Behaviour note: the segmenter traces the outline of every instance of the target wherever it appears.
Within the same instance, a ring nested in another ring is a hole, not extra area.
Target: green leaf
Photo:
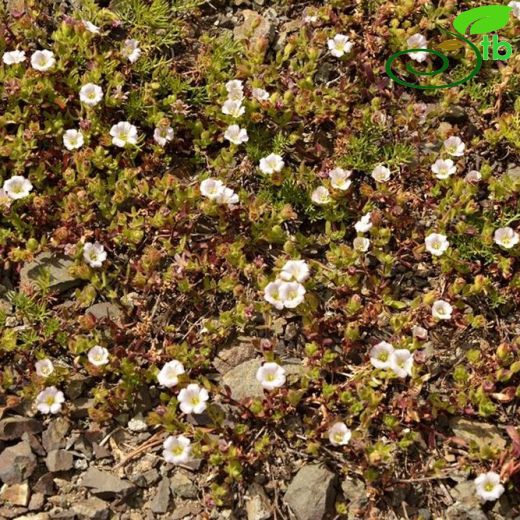
[[[511,7],[502,5],[491,5],[489,6],[483,6],[466,11],[457,16],[453,23],[454,28],[461,34],[465,34],[466,30],[470,27],[470,34],[483,34],[499,30],[507,24],[509,20],[509,14],[512,9]]]

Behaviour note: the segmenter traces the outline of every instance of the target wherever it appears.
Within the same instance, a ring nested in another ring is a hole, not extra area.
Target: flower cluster
[[[373,366],[378,369],[390,369],[398,378],[405,378],[412,375],[413,363],[413,355],[408,349],[395,349],[392,344],[385,341],[381,341],[372,348],[370,352],[370,361]]]
[[[306,292],[303,282],[307,279],[310,273],[309,267],[304,260],[289,260],[283,267],[278,278],[275,281],[268,283],[264,290],[264,299],[270,303],[279,310],[286,308],[295,308],[303,302]]]

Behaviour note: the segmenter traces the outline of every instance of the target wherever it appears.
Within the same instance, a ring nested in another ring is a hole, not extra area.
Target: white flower
[[[52,362],[50,359],[46,358],[38,361],[35,363],[35,367],[36,373],[39,377],[43,377],[45,378],[52,374],[54,370],[54,367]]]
[[[139,47],[139,42],[134,39],[128,39],[124,41],[124,46],[122,52],[123,56],[125,57],[132,63],[136,62],[140,56],[142,51]]]
[[[222,181],[213,178],[209,178],[202,181],[200,185],[200,190],[202,195],[207,198],[211,200],[216,200],[222,194],[225,187]]]
[[[500,475],[491,471],[480,475],[475,480],[476,494],[485,501],[493,501],[498,499],[504,492],[504,486],[500,482]]]
[[[349,428],[342,422],[337,422],[329,428],[328,434],[329,440],[333,446],[337,446],[344,445],[348,444],[351,438],[351,432]]]
[[[189,384],[188,386],[180,391],[178,395],[178,400],[180,404],[180,408],[184,413],[189,414],[193,413],[198,414],[202,413],[207,408],[206,402],[209,398],[209,395],[206,389],[201,387],[197,384]]]
[[[258,101],[264,101],[268,100],[270,96],[268,92],[264,89],[260,88],[253,88],[252,91],[252,97]]]
[[[407,46],[410,48],[427,48],[427,41],[425,37],[421,34],[417,33],[407,39]],[[414,60],[420,62],[424,61],[428,56],[428,52],[411,52],[407,54]]]
[[[85,242],[83,249],[83,258],[90,266],[95,268],[100,267],[107,258],[107,254],[105,250],[103,245],[98,242],[93,243]]]
[[[509,227],[506,227],[497,229],[494,233],[494,239],[495,243],[507,249],[511,249],[518,243],[520,239],[519,234]]]
[[[336,189],[342,190],[346,190],[350,187],[352,183],[349,179],[352,172],[338,167],[330,171],[328,175],[331,181],[331,186]]]
[[[381,369],[385,369],[391,367],[391,359],[394,352],[394,347],[389,343],[385,341],[381,341],[372,348],[370,352],[370,361],[372,365],[376,368]]]
[[[281,310],[284,308],[284,302],[282,298],[281,289],[283,285],[283,281],[278,280],[269,283],[264,290],[264,299],[268,302],[272,304],[276,309]]]
[[[363,216],[354,226],[356,231],[360,233],[363,233],[368,231],[372,228],[373,224],[371,222],[371,212],[369,212]]]
[[[36,399],[36,406],[39,411],[44,414],[54,414],[58,413],[61,409],[62,404],[65,400],[64,394],[55,387],[51,385],[51,387],[46,388],[41,392],[38,395]]]
[[[96,366],[101,366],[109,363],[109,353],[107,349],[101,346],[97,345],[90,349],[87,355],[89,362]]]
[[[137,142],[137,128],[133,125],[126,121],[122,121],[111,127],[110,134],[112,137],[112,144],[119,147],[124,147],[128,144],[135,145]]]
[[[222,190],[215,199],[218,204],[223,204],[229,205],[234,204],[239,202],[239,196],[230,188],[224,186]]]
[[[284,385],[286,380],[285,373],[285,369],[276,363],[274,362],[268,362],[259,367],[256,373],[256,377],[257,381],[261,384],[264,389],[271,390],[280,387]]]
[[[244,114],[245,109],[242,105],[240,100],[227,99],[224,103],[222,107],[222,112],[227,115],[237,118]]]
[[[345,54],[350,52],[353,46],[353,43],[349,41],[349,37],[345,35],[341,34],[336,34],[333,39],[329,39],[327,43],[329,49],[331,53],[334,57],[341,57]]]
[[[100,32],[100,28],[89,21],[85,20],[82,20],[82,22],[86,30],[94,34],[99,34]]]
[[[451,159],[444,160],[439,158],[431,167],[432,172],[435,173],[435,177],[438,179],[446,179],[450,176],[456,173],[456,167]]]
[[[63,138],[64,145],[68,150],[72,150],[80,148],[83,146],[84,142],[83,134],[79,131],[74,129],[69,129],[64,133]]]
[[[325,205],[331,202],[332,200],[330,196],[329,190],[324,186],[320,186],[313,191],[311,195],[311,200],[316,204],[321,205]]]
[[[357,237],[353,240],[353,244],[354,250],[355,250],[359,252],[367,252],[370,246],[370,240],[364,237]]]
[[[46,71],[53,67],[55,63],[55,58],[53,52],[48,50],[43,50],[41,51],[36,51],[32,54],[31,59],[31,64],[33,68],[39,71]]]
[[[4,64],[9,65],[17,64],[21,63],[26,60],[25,52],[24,51],[14,50],[16,51],[5,52],[3,55],[2,60]]]
[[[228,94],[228,99],[238,101],[242,101],[243,97],[243,84],[241,80],[231,80],[226,83],[225,87]]]
[[[153,136],[154,140],[161,146],[165,146],[167,142],[171,141],[173,139],[174,133],[173,129],[169,126],[159,126],[155,128]]]
[[[508,6],[512,8],[512,13],[516,18],[520,19],[520,2],[518,1],[512,1],[508,3]]]
[[[296,282],[282,282],[280,289],[280,295],[283,302],[285,308],[295,308],[304,301],[304,297],[306,292],[305,288],[300,283]]]
[[[440,256],[447,250],[449,246],[449,242],[446,236],[442,234],[436,233],[430,233],[425,239],[425,245],[428,252],[435,256]]]
[[[280,172],[284,166],[284,162],[281,156],[272,152],[271,154],[261,159],[259,165],[260,170],[265,174],[271,174],[275,172]]]
[[[432,316],[435,318],[445,320],[451,319],[452,312],[453,308],[449,303],[443,300],[438,300],[433,303],[432,310]]]
[[[98,104],[101,100],[103,96],[103,92],[101,87],[95,84],[91,83],[87,83],[81,87],[79,93],[80,101],[85,104],[89,106],[94,106]]]
[[[173,360],[166,363],[162,368],[157,375],[157,379],[159,384],[167,388],[170,388],[178,384],[178,376],[186,372],[182,363],[176,360]]]
[[[444,145],[446,152],[450,155],[454,156],[459,157],[464,155],[465,145],[459,137],[455,136],[452,136],[444,141]]]
[[[404,378],[412,374],[413,362],[413,355],[409,350],[405,349],[396,349],[390,357],[390,367],[393,372],[400,378]]]
[[[226,139],[232,143],[238,145],[248,141],[248,135],[246,129],[240,129],[239,125],[233,124],[228,127],[224,135],[225,139]]]
[[[304,260],[290,260],[285,263],[282,269],[280,276],[283,280],[288,281],[294,280],[298,282],[303,282],[308,278],[310,270],[308,266]]]
[[[379,166],[375,167],[371,174],[372,178],[378,182],[382,182],[380,183],[387,182],[390,178],[391,174],[390,170],[386,167],[382,165],[377,165]]]
[[[190,458],[191,448],[191,441],[183,435],[177,436],[170,436],[163,442],[163,458],[168,462],[174,464],[182,464],[188,462]]]
[[[466,174],[465,178],[466,182],[474,183],[478,183],[482,178],[482,177],[481,173],[477,170],[471,170]]]
[[[3,185],[3,189],[9,198],[16,200],[17,199],[21,199],[29,195],[33,187],[31,182],[27,179],[22,176],[16,175],[5,181]]]

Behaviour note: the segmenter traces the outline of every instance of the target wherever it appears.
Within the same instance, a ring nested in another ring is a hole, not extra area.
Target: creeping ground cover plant
[[[514,518],[520,514],[520,154],[520,61],[517,51],[520,2],[509,2],[494,23],[477,2],[234,0],[16,0],[0,4],[0,518],[178,518],[201,519]],[[474,50],[485,32],[491,40],[496,33],[513,49],[509,59],[476,61]],[[422,70],[420,90],[386,75],[385,63],[397,53],[396,75]],[[437,74],[439,54],[451,65],[444,80]],[[465,37],[443,42],[451,27]]]

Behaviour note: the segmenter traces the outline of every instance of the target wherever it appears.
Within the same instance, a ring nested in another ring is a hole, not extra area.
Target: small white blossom
[[[270,96],[268,92],[264,89],[260,88],[253,88],[252,91],[252,97],[258,101],[264,101],[268,100]]]
[[[353,47],[353,43],[349,41],[349,37],[345,35],[341,34],[336,34],[333,38],[328,40],[327,44],[331,54],[335,57],[341,57],[345,54],[349,53]]]
[[[241,102],[244,96],[243,93],[243,84],[241,80],[231,80],[226,83],[225,87],[228,94],[228,99],[231,100],[239,101]]]
[[[2,60],[4,64],[9,65],[17,64],[21,63],[26,60],[25,52],[23,51],[15,50],[13,51],[5,52],[3,55]]]
[[[390,179],[391,173],[389,169],[383,165],[377,165],[379,166],[375,167],[371,174],[372,178],[376,181],[382,183],[386,182]]]
[[[157,375],[157,379],[159,384],[167,388],[170,388],[178,384],[178,376],[185,373],[184,367],[182,363],[176,360],[173,360],[166,363],[162,368]]]
[[[367,252],[370,246],[370,240],[364,237],[357,237],[353,240],[353,244],[354,250],[355,250],[359,252]]]
[[[54,365],[50,359],[46,358],[38,361],[35,363],[35,367],[36,373],[39,377],[43,377],[45,378],[49,376],[53,373],[54,369]]]
[[[186,463],[190,460],[191,448],[191,441],[183,435],[176,436],[170,436],[163,442],[163,457],[165,461],[174,464],[181,464]]]
[[[87,355],[89,362],[95,366],[101,366],[105,365],[109,363],[109,353],[107,349],[101,346],[97,345],[90,349]]]
[[[500,246],[504,248],[509,249],[513,248],[519,242],[520,238],[518,233],[514,231],[511,227],[503,227],[495,230],[494,235],[494,242]]]
[[[425,37],[421,34],[417,33],[407,39],[407,44],[408,48],[422,48],[420,49],[426,48],[428,43]],[[414,60],[419,62],[423,62],[428,56],[428,52],[411,52],[407,54]]]
[[[112,137],[112,144],[119,147],[123,148],[128,144],[135,145],[137,142],[137,127],[126,121],[122,121],[111,127],[110,134]]]
[[[89,106],[94,106],[98,104],[101,100],[103,96],[103,92],[101,87],[95,84],[91,83],[87,83],[81,87],[79,93],[80,101],[85,104]]]
[[[260,170],[265,174],[271,174],[275,172],[279,172],[283,169],[284,165],[283,159],[280,155],[273,153],[261,159],[259,165]]]
[[[451,159],[444,160],[439,158],[431,167],[432,172],[434,173],[436,178],[441,180],[449,178],[452,175],[456,173],[456,167]]]
[[[476,494],[485,501],[493,501],[498,499],[505,491],[504,486],[500,482],[500,475],[491,471],[480,475],[475,480]]]
[[[363,233],[368,231],[372,228],[373,224],[371,222],[371,212],[369,212],[363,216],[354,226],[356,231],[360,233]]]
[[[101,267],[103,263],[107,258],[107,254],[105,250],[103,245],[98,242],[93,243],[87,242],[83,246],[83,257],[85,261],[92,267],[96,268]]]
[[[520,2],[518,1],[512,1],[508,3],[508,6],[512,8],[512,13],[516,18],[520,19]]]
[[[316,204],[320,205],[324,205],[329,204],[332,200],[330,196],[329,190],[324,186],[320,186],[313,191],[311,195],[311,200]]]
[[[339,446],[348,444],[351,438],[351,430],[342,422],[337,422],[331,426],[328,431],[328,436],[329,440],[333,446]]]
[[[409,350],[405,349],[396,349],[390,357],[390,367],[393,372],[400,378],[404,378],[412,375],[413,361],[413,355]]]
[[[169,126],[159,126],[155,128],[153,136],[154,140],[161,146],[165,146],[167,142],[171,141],[173,139],[174,133],[173,129]]]
[[[477,170],[471,170],[466,174],[465,178],[466,182],[474,183],[478,183],[482,178],[482,177],[481,173]]]
[[[29,195],[33,187],[32,183],[27,179],[22,176],[16,175],[5,181],[3,185],[3,189],[9,198],[14,200],[21,199]]]
[[[211,200],[215,200],[219,198],[225,188],[224,184],[219,180],[213,178],[209,178],[202,181],[200,185],[200,190],[202,195],[207,198]]]
[[[61,410],[62,404],[65,400],[64,394],[55,387],[53,386],[46,388],[36,396],[36,406],[38,411],[44,414],[56,414]]]
[[[86,20],[82,20],[82,22],[86,30],[94,34],[99,34],[100,32],[100,28],[92,23],[92,22]]]
[[[428,252],[435,256],[442,256],[449,246],[449,242],[446,236],[442,234],[436,233],[430,233],[425,239],[425,245]]]
[[[64,133],[63,138],[64,145],[67,150],[72,150],[81,148],[83,146],[84,142],[83,134],[79,131],[74,129],[69,129]]]
[[[222,107],[222,113],[232,116],[233,118],[237,118],[241,116],[245,113],[245,109],[242,105],[241,100],[227,99],[224,103]]]
[[[239,202],[239,196],[230,188],[224,186],[221,192],[216,196],[215,200],[218,204],[227,205],[235,204]]]
[[[444,141],[444,146],[447,153],[452,156],[459,157],[464,155],[465,145],[459,137],[455,136],[452,136]]]
[[[453,309],[451,305],[447,302],[443,300],[438,300],[433,303],[432,310],[432,316],[435,318],[445,320],[451,319]]]
[[[310,271],[308,266],[304,260],[290,260],[285,263],[282,269],[280,276],[283,280],[288,281],[294,280],[298,282],[304,282],[308,278]]]
[[[285,308],[295,308],[303,302],[306,291],[303,285],[297,282],[282,282],[280,290],[280,294]]]
[[[391,359],[394,352],[394,348],[393,345],[385,341],[381,341],[372,348],[370,352],[370,361],[372,365],[376,368],[381,369],[385,369],[391,367]]]
[[[139,42],[134,39],[128,39],[124,41],[124,46],[122,52],[123,56],[125,57],[132,63],[136,62],[140,56],[142,52],[139,46]]]
[[[330,171],[328,175],[331,181],[331,186],[336,189],[343,190],[348,190],[352,183],[349,178],[352,172],[348,170],[345,170],[342,168],[337,167]]]
[[[239,145],[243,143],[248,141],[248,137],[247,130],[239,127],[239,125],[234,124],[227,127],[224,138],[234,144]]]
[[[39,51],[35,51],[32,55],[31,58],[31,64],[33,68],[39,71],[46,71],[53,67],[56,61],[53,52],[48,50],[43,50]]]
[[[282,298],[281,289],[283,282],[279,280],[268,283],[264,290],[264,299],[275,307],[276,309],[281,310],[284,308],[284,302]]]
[[[180,391],[178,395],[178,400],[180,404],[180,408],[184,413],[189,414],[193,413],[198,414],[202,413],[207,407],[206,401],[209,399],[209,395],[206,389],[201,387],[197,384],[189,384],[188,386]]]
[[[256,377],[257,381],[261,384],[264,389],[271,390],[280,387],[284,385],[286,380],[285,373],[285,369],[276,363],[274,362],[268,362],[259,367],[256,373]]]

